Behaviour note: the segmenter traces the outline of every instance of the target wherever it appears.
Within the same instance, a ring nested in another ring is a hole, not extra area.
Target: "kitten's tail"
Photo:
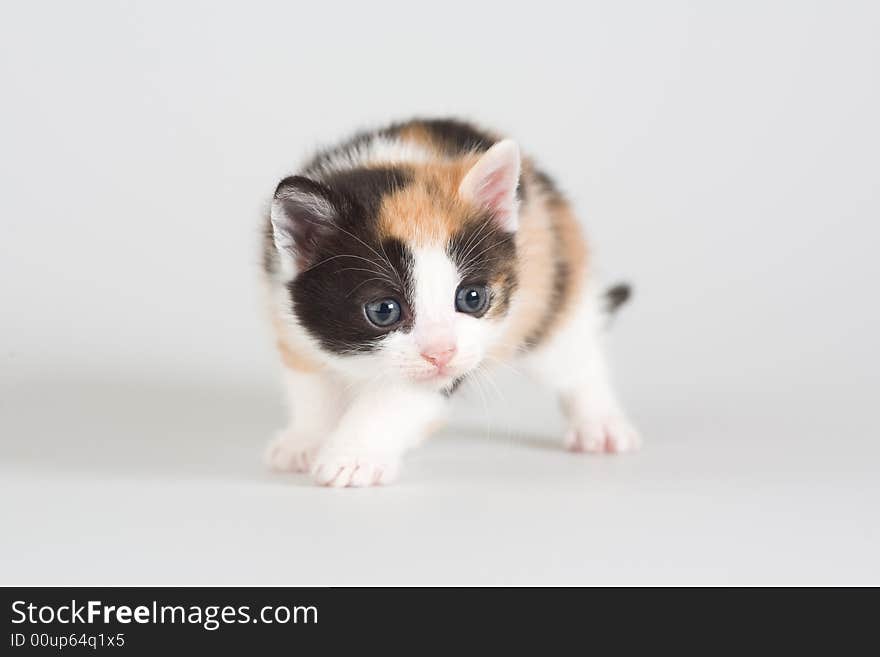
[[[632,295],[632,287],[626,283],[617,283],[605,291],[603,296],[604,306],[604,311],[606,316],[609,320],[615,315],[619,308],[628,302]]]

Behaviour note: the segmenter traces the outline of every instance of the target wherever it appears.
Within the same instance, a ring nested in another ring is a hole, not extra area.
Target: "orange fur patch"
[[[436,152],[438,159],[442,158],[442,150],[430,132],[424,125],[417,122],[413,122],[400,128],[397,136],[401,141],[414,143]]]
[[[472,209],[459,197],[458,188],[464,176],[478,158],[474,156],[446,163],[416,166],[412,168],[413,181],[402,189],[385,197],[382,202],[379,214],[379,230],[383,237],[397,238],[414,247],[445,244],[455,232],[461,229],[467,219],[472,213]]]
[[[521,206],[517,236],[518,286],[515,305],[511,306],[509,321],[503,337],[490,353],[495,358],[508,359],[524,346],[530,336],[541,333],[543,342],[570,315],[579,300],[587,272],[588,250],[581,226],[567,202],[560,197],[543,193],[540,187],[531,180],[531,163],[525,160],[523,170],[524,182],[527,186],[527,202]],[[560,259],[565,265],[564,298],[558,298],[555,292],[557,264]]]
[[[299,350],[290,345],[287,339],[283,321],[278,315],[273,313],[272,318],[272,325],[276,335],[276,344],[281,360],[285,367],[296,371],[309,373],[318,371],[323,369],[321,365],[313,359],[305,355],[302,350]]]

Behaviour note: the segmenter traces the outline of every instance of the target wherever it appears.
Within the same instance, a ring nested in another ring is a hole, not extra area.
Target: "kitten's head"
[[[320,182],[299,175],[283,180],[276,190],[271,212],[274,242],[296,320],[331,357],[332,364],[356,378],[407,380],[443,390],[479,365],[492,345],[500,339],[516,281],[517,188],[520,169],[520,153],[515,143],[505,139],[484,153],[450,163],[354,169],[322,176]]]

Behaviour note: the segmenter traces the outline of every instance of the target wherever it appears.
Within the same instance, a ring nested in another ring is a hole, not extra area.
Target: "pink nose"
[[[448,347],[430,348],[426,349],[421,352],[422,358],[436,367],[441,368],[445,366],[450,362],[457,352],[457,348],[454,346],[446,346]]]

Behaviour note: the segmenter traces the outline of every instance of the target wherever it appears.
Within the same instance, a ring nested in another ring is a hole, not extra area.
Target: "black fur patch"
[[[604,295],[605,303],[605,309],[608,314],[613,314],[623,305],[628,302],[632,295],[632,289],[630,285],[625,283],[618,283],[607,290]]]
[[[461,273],[463,284],[485,284],[490,286],[490,300],[488,306],[480,315],[498,316],[507,312],[512,294],[517,284],[515,235],[500,230],[490,216],[483,215],[470,220],[450,241],[447,251]]]
[[[526,339],[525,345],[527,349],[535,347],[545,339],[553,326],[552,317],[558,313],[568,297],[570,278],[568,265],[558,257],[555,262],[552,293],[552,297],[547,306],[550,315],[544,319]],[[561,245],[557,244],[556,249],[557,253],[563,252]]]
[[[441,146],[451,155],[460,155],[470,152],[486,152],[497,140],[490,135],[480,130],[467,122],[446,118],[448,119],[422,119],[413,121],[408,125],[418,125],[422,127],[433,137],[437,144]]]
[[[364,305],[369,302],[390,297],[398,300],[402,311],[401,322],[393,330],[409,331],[413,324],[411,285],[407,278],[412,266],[412,255],[404,244],[397,240],[387,240],[381,244],[364,231],[355,239],[341,231],[325,241],[317,264],[299,274],[288,286],[296,315],[308,332],[319,341],[325,349],[338,354],[368,352],[376,348],[378,343],[390,331],[374,326],[364,314]]]
[[[307,331],[327,350],[338,354],[371,351],[389,331],[373,325],[366,317],[363,307],[368,302],[390,297],[398,300],[402,311],[401,322],[391,329],[409,331],[413,323],[410,275],[413,259],[408,247],[398,240],[379,240],[377,228],[377,215],[383,196],[405,186],[411,178],[405,169],[386,168],[382,169],[353,169],[331,175],[308,187],[310,192],[321,194],[336,210],[330,226],[301,238],[309,242],[305,267],[288,286],[295,315]],[[267,269],[272,272],[272,261],[267,258]]]
[[[343,197],[352,205],[360,205],[369,221],[375,221],[378,214],[383,197],[403,188],[412,181],[412,173],[404,167],[386,167],[384,168],[357,168],[334,173],[323,178],[323,182],[337,194]]]

